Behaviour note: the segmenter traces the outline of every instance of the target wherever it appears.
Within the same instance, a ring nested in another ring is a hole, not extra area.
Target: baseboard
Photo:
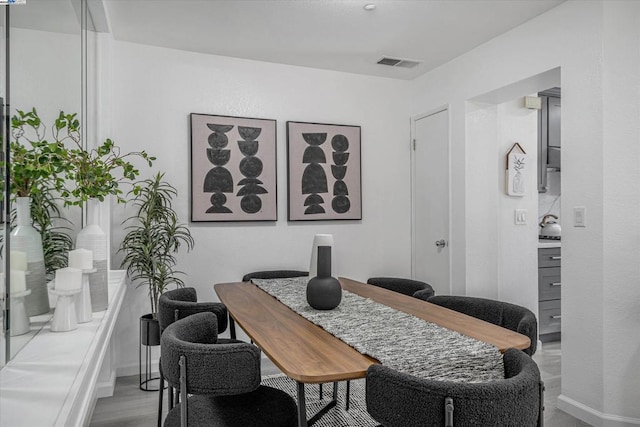
[[[116,371],[116,376],[119,377],[136,375],[140,375],[140,366],[137,364],[129,364],[131,365],[119,366]],[[156,358],[151,360],[151,372],[152,376],[159,376],[159,360],[160,359]],[[144,374],[144,365],[143,368],[143,376]]]
[[[116,378],[116,374],[115,370],[110,371],[110,376],[107,380],[96,383],[95,395],[97,399],[105,397],[109,397],[113,396],[115,386]]]
[[[606,414],[565,396],[561,394],[558,396],[557,403],[557,408],[595,427],[627,427],[640,426],[640,419],[638,418],[625,417],[612,414]]]

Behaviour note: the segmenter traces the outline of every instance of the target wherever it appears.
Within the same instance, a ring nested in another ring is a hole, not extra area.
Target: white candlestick
[[[80,248],[70,251],[69,252],[69,267],[78,269],[83,270],[88,270],[93,268],[93,251],[86,249]]]
[[[55,281],[55,290],[80,290],[82,285],[82,270],[75,268],[68,267],[56,270]]]
[[[27,271],[27,256],[26,252],[20,251],[15,251],[11,250],[10,253],[10,269],[14,270]]]
[[[26,290],[26,279],[24,270],[13,270],[13,268],[10,272],[10,288],[11,294],[22,292]]]

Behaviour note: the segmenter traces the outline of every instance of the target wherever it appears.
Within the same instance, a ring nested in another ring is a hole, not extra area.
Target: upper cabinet
[[[547,188],[547,168],[551,168],[560,171],[561,161],[561,93],[560,88],[554,88],[539,93],[542,103],[541,109],[539,111],[538,154],[538,192],[546,192]]]

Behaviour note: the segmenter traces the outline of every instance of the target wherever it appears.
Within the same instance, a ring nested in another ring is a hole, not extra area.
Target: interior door
[[[449,245],[450,223],[449,219],[450,199],[449,156],[449,115],[447,109],[441,109],[435,112],[412,118],[412,132],[413,142],[412,153],[413,187],[412,268],[412,274],[415,279],[424,281],[430,284],[437,294],[450,294],[450,249]]]

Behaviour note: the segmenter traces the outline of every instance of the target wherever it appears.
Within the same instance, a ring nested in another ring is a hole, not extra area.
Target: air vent
[[[412,68],[420,64],[420,61],[416,61],[404,59],[393,58],[387,57],[383,57],[376,63],[383,65],[406,68]]]

